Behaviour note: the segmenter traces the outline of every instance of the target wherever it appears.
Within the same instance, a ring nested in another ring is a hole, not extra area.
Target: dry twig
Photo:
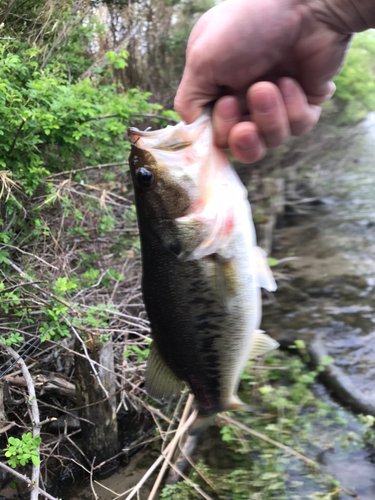
[[[66,171],[58,172],[59,173],[52,174],[46,177],[47,180],[50,179],[60,176],[65,175],[72,175],[83,172],[91,170],[98,169],[113,167],[124,165],[128,165],[128,161],[124,161],[122,162],[103,164],[88,166],[78,169]]]
[[[178,430],[183,427],[186,421],[192,405],[194,398],[193,394],[190,394],[186,403],[180,422],[177,432],[170,444],[164,452],[165,460],[157,478],[154,484],[151,492],[147,500],[153,500],[164,476],[174,452],[178,443],[176,437],[179,433]]]
[[[26,476],[21,474],[15,470],[9,467],[5,464],[2,462],[0,462],[0,468],[13,475],[17,478],[31,486],[32,480],[30,479]],[[39,487],[38,486],[37,492],[42,495],[49,500],[60,500],[46,492]]]
[[[23,360],[20,360],[19,363],[22,373],[26,381],[29,395],[29,403],[31,407],[33,437],[39,436],[41,428],[40,423],[39,412],[33,380],[27,367]],[[38,500],[39,488],[39,482],[40,464],[36,465],[33,462],[32,468],[31,491],[30,500]],[[19,354],[9,346],[1,343],[1,348],[16,360],[19,358]],[[39,446],[37,450],[39,454]]]

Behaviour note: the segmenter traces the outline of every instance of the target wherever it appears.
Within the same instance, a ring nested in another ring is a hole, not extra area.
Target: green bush
[[[135,113],[150,113],[157,107],[146,102],[150,94],[133,89],[121,94],[115,84],[103,86],[97,85],[88,79],[81,81],[69,82],[65,67],[55,63],[50,65],[44,70],[38,69],[38,49],[23,43],[15,42],[5,47],[0,48],[0,147],[2,154],[0,161],[0,169],[8,174],[4,184],[8,183],[8,188],[12,189],[12,181],[17,182],[27,195],[32,195],[43,179],[51,173],[72,169],[89,164],[93,164],[117,162],[126,160],[129,147],[125,135],[128,124],[133,118]],[[108,115],[116,115],[111,118],[96,119]]]
[[[369,112],[375,110],[375,30],[369,30],[369,31],[356,35],[348,55],[347,61],[341,73],[335,80],[337,88],[335,96],[337,100],[343,104],[343,111],[341,117],[341,122],[355,121],[361,119]]]

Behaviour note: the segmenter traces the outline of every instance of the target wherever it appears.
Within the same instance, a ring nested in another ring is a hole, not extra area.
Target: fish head
[[[189,214],[199,195],[198,178],[201,165],[199,155],[196,150],[196,143],[199,136],[199,131],[204,131],[204,122],[201,127],[197,127],[193,130],[187,126],[179,125],[156,131],[141,131],[135,128],[129,128],[129,136],[132,144],[129,162],[136,197],[138,216],[144,215],[149,220],[174,220]]]
[[[237,209],[232,209],[247,198],[247,192],[235,175],[225,154],[214,146],[211,116],[205,113],[189,126],[183,122],[157,131],[141,131],[135,128],[129,128],[129,134],[132,145],[129,162],[135,193],[138,220],[141,234],[144,227],[156,233],[166,248],[179,249],[178,255],[181,260],[196,259],[215,253],[227,242],[234,227]]]

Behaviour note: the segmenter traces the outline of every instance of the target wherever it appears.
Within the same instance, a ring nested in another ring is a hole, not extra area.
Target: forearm
[[[371,28],[375,28],[375,0],[306,0],[312,9],[321,20],[344,34],[354,33],[366,30]]]

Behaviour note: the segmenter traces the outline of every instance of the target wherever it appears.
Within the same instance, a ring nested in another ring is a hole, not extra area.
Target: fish
[[[273,292],[277,288],[264,251],[258,247],[247,191],[224,153],[214,145],[211,115],[204,113],[193,124],[181,123],[158,130],[142,131],[132,127],[128,131],[131,143],[129,163],[133,183],[142,255],[142,291],[153,339],[148,357],[145,384],[148,395],[159,401],[166,401],[179,394],[186,383],[194,395],[198,409],[196,429],[219,412],[247,408],[237,395],[241,374],[249,360],[278,347],[278,343],[260,330],[261,314],[261,287]]]

